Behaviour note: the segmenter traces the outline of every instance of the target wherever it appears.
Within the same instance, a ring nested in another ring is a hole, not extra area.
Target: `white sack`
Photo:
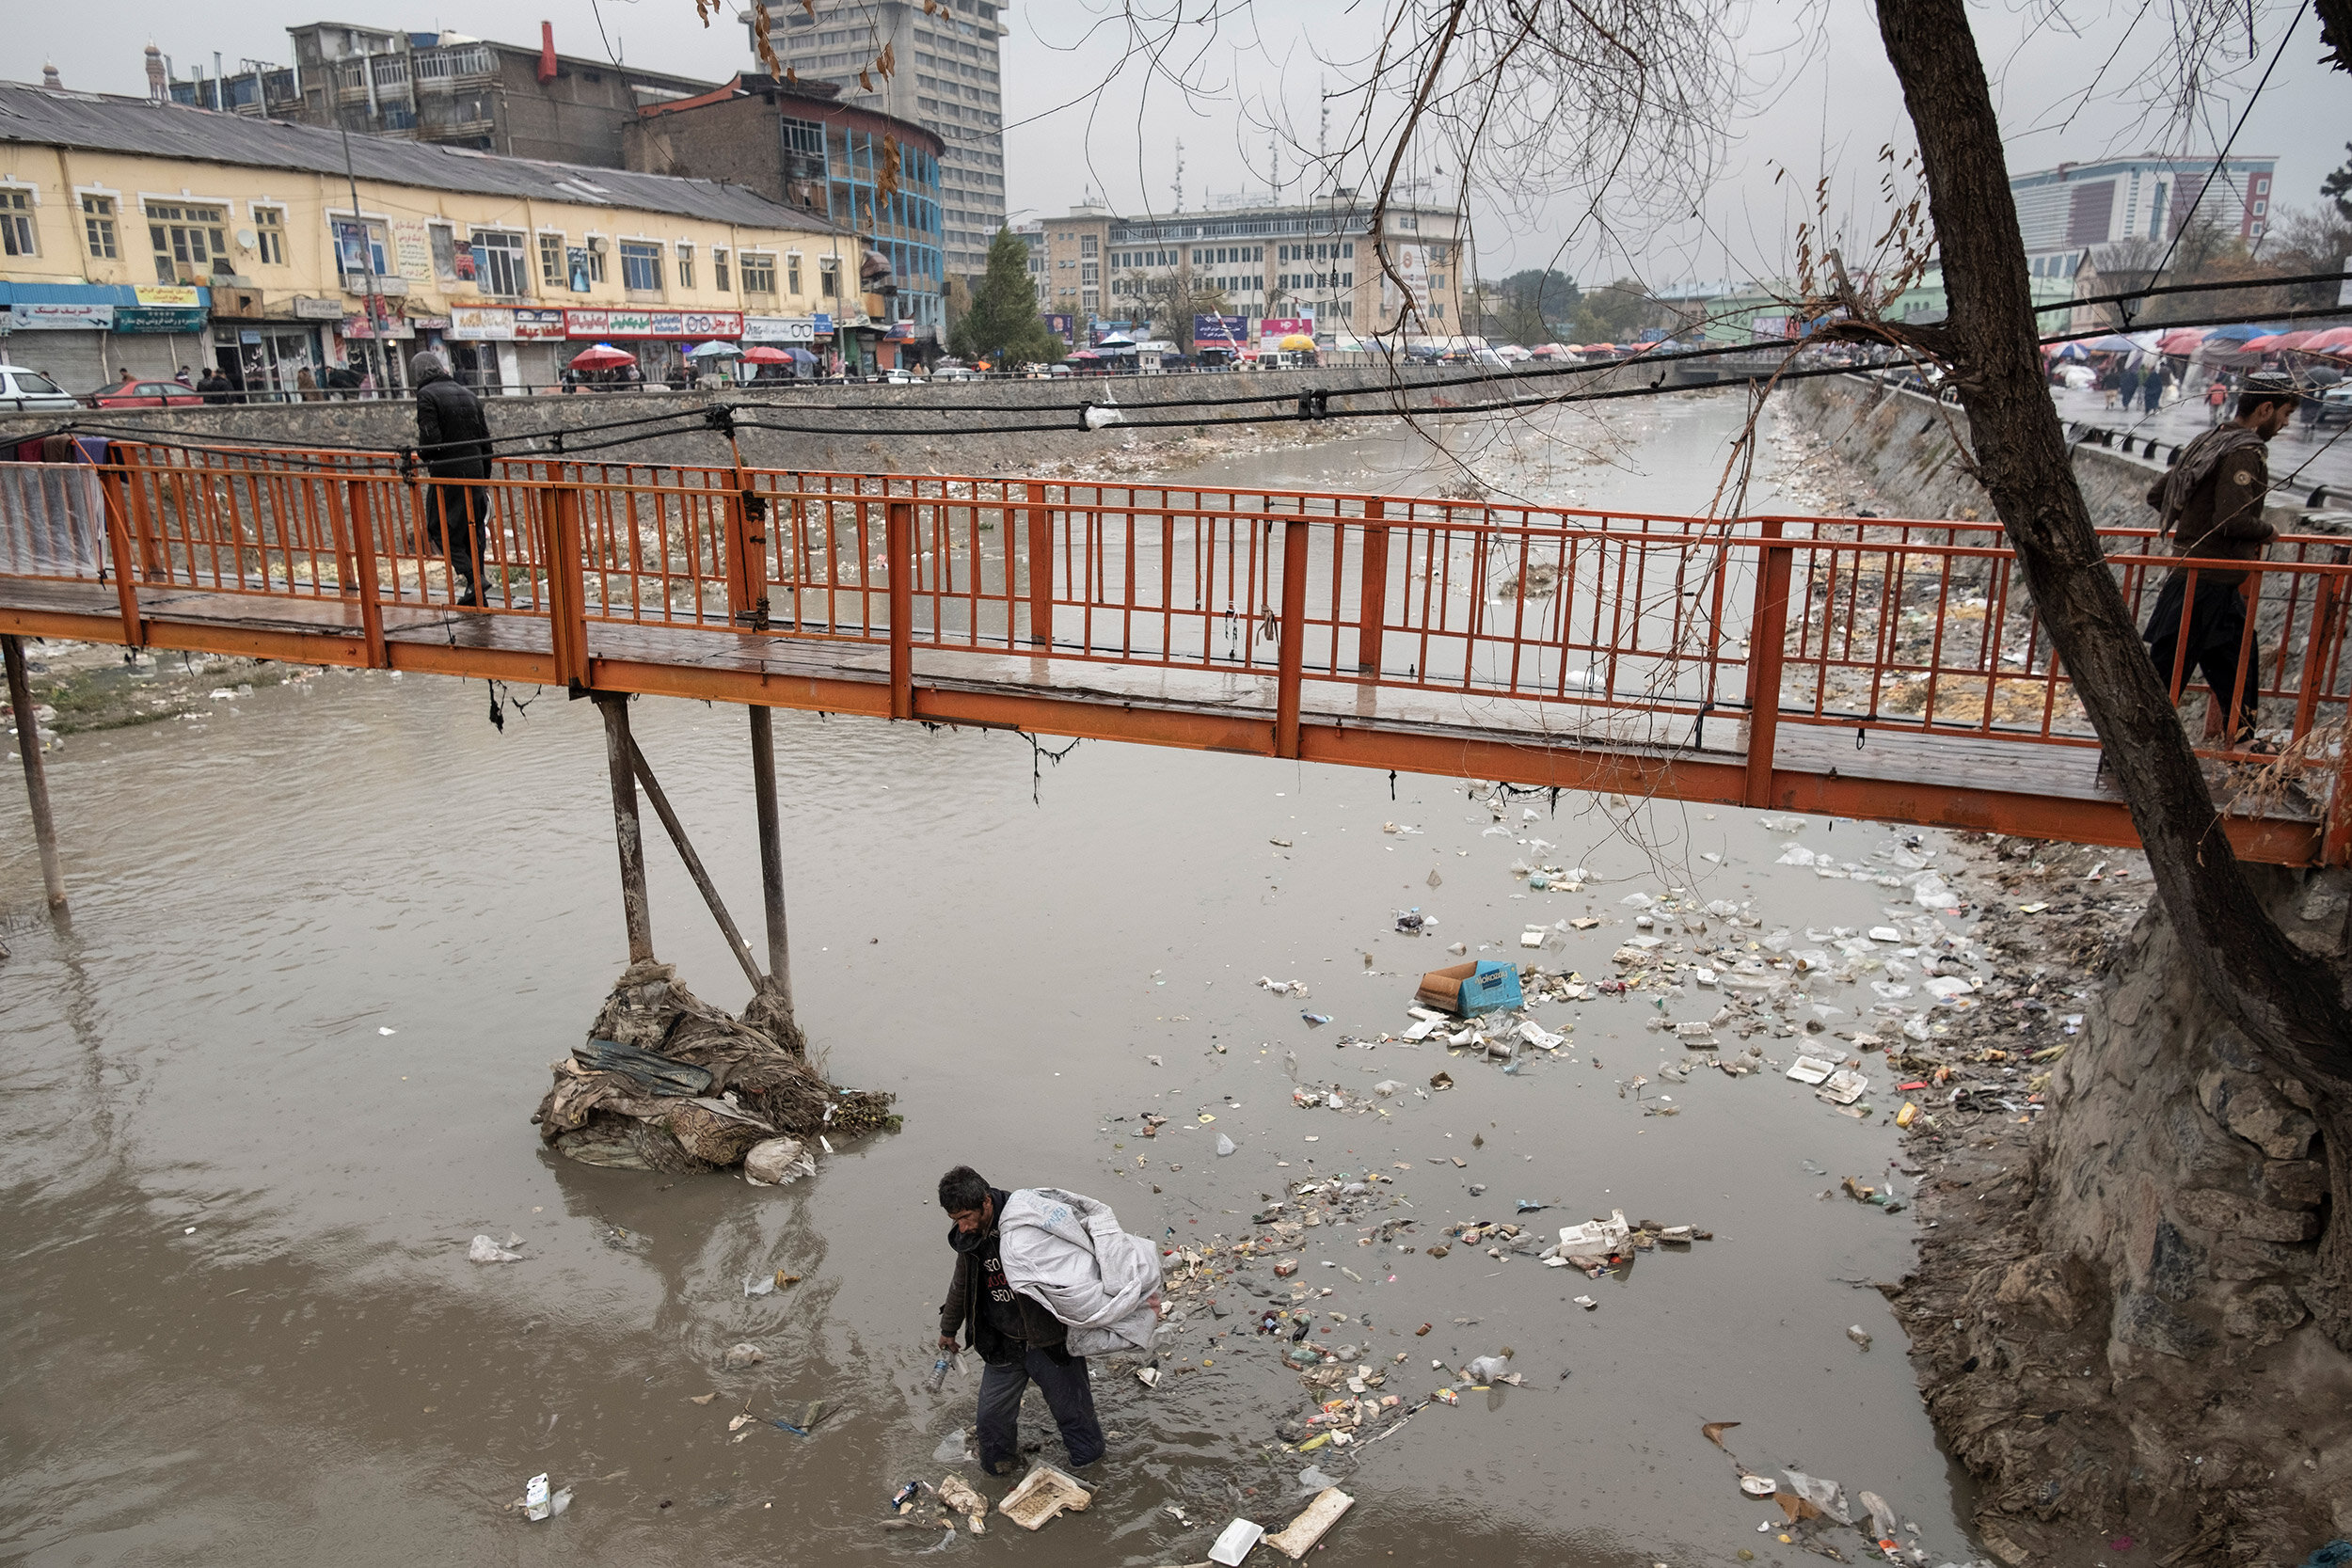
[[[1008,1285],[1044,1305],[1068,1329],[1067,1348],[1071,1354],[1088,1356],[1121,1352],[1148,1352],[1155,1341],[1160,1314],[1150,1301],[1161,1285],[1160,1251],[1152,1241],[1121,1231],[1110,1207],[1090,1197],[1051,1188],[1012,1191],[998,1220],[1001,1259]]]

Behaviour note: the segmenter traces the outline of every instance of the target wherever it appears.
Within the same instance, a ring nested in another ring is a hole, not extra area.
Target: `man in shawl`
[[[2259,561],[2276,531],[2263,517],[2267,495],[2266,442],[2288,423],[2296,403],[2295,389],[2283,376],[2248,376],[2232,420],[2199,435],[2146,495],[2175,554],[2187,562],[2166,578],[2143,635],[2161,680],[2170,689],[2194,672],[2201,673],[2214,696],[2206,735],[2244,747],[2255,738],[2257,705],[2252,671],[2243,692],[2238,688],[2248,613],[2243,590],[2249,575],[2230,562]]]

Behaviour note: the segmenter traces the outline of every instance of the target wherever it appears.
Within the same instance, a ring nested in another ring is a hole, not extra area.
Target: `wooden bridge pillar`
[[[5,655],[6,679],[18,731],[19,750],[25,776],[29,805],[48,906],[54,911],[64,910],[68,902],[60,868],[55,827],[46,786],[45,772],[22,638],[16,635],[0,636],[0,653]]]
[[[628,696],[598,691],[594,697],[604,721],[630,964],[650,960],[654,958],[642,833],[638,807],[634,745],[630,735]]]

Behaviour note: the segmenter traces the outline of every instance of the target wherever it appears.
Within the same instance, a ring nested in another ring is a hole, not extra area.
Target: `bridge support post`
[[[1278,673],[1275,755],[1294,759],[1299,755],[1301,686],[1302,682],[1310,530],[1305,518],[1294,516],[1282,522],[1282,571]]]
[[[890,704],[893,720],[914,719],[914,711],[912,667],[914,576],[914,507],[912,501],[891,500],[886,503],[886,551],[890,612],[889,638]]]
[[[1749,712],[1744,803],[1754,808],[1772,804],[1772,778],[1793,549],[1777,544],[1783,529],[1779,518],[1767,518],[1759,525],[1767,546],[1760,552],[1757,583],[1750,623],[1746,700]]]
[[[1390,538],[1383,499],[1375,498],[1363,502],[1363,531],[1359,595],[1359,643],[1358,665],[1359,673],[1375,673],[1379,671],[1383,639]]]
[[[641,751],[624,730],[635,782],[642,787],[669,835],[691,880],[702,895],[735,958],[756,994],[765,990],[765,977],[748,951],[748,946],[689,838],[682,824]]]
[[[1029,482],[1026,486],[1028,503],[1026,512],[1027,614],[1029,642],[1035,647],[1050,651],[1053,634],[1053,583],[1052,513],[1045,503],[1046,485],[1040,482]]]
[[[749,708],[756,815],[760,851],[764,910],[769,956],[767,989],[780,1000],[787,1014],[792,1010],[792,1002],[772,731],[772,709],[755,705]]]
[[[68,901],[60,867],[55,826],[46,787],[45,767],[40,748],[22,637],[15,635],[0,636],[0,655],[4,655],[8,690],[18,731],[18,744],[26,781],[29,806],[48,906],[54,911],[65,910]]]
[[[627,696],[601,692],[593,695],[604,721],[625,916],[631,964],[652,960],[654,956],[634,765],[634,745],[630,734]]]

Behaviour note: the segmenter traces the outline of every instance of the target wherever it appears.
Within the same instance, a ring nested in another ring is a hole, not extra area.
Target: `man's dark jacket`
[[[984,1229],[966,1235],[950,1223],[948,1241],[958,1257],[948,1293],[940,1309],[940,1337],[961,1338],[988,1362],[999,1364],[1021,1361],[1026,1349],[1039,1349],[1058,1364],[1071,1359],[1065,1348],[1067,1328],[1047,1307],[1023,1292],[1013,1291],[1025,1344],[1014,1344],[991,1323],[982,1304],[987,1259],[997,1252],[999,1239],[996,1225],[1010,1196],[1007,1191],[991,1189],[992,1216]]]
[[[490,436],[483,409],[475,395],[443,370],[437,369],[422,377],[416,388],[420,452],[433,477],[444,479],[485,479],[489,477]]]

